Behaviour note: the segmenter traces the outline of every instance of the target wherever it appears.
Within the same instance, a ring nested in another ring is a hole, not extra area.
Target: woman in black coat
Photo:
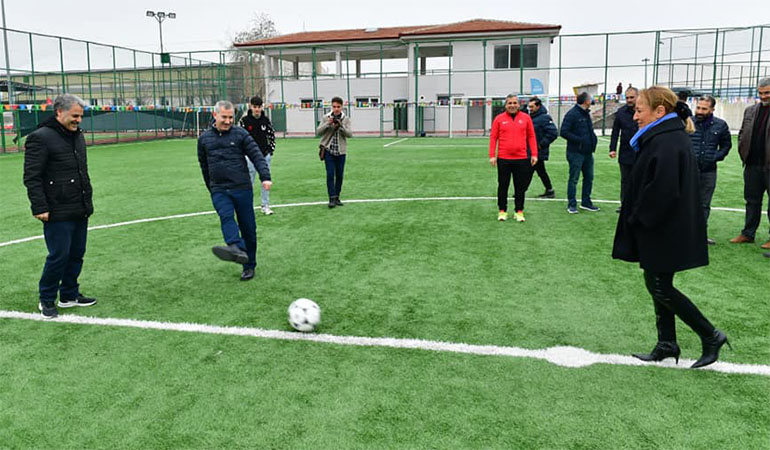
[[[710,365],[718,359],[720,349],[727,341],[725,334],[715,328],[689,299],[672,285],[675,272],[708,265],[705,220],[700,207],[697,162],[692,154],[690,138],[684,130],[685,112],[677,107],[677,96],[669,88],[654,86],[639,92],[634,118],[639,125],[639,130],[630,142],[638,154],[629,180],[627,199],[623,202],[617,226],[612,258],[639,263],[644,272],[645,284],[654,301],[658,341],[651,353],[632,355],[646,361],[659,361],[669,357],[679,358],[681,352],[676,340],[675,319],[676,315],[698,334],[702,342],[702,356],[691,366],[695,368]]]

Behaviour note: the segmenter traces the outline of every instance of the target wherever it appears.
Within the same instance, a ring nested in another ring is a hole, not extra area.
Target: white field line
[[[384,144],[383,147],[386,148],[404,141],[408,140],[408,138],[404,138],[393,142],[387,143],[389,144]]]
[[[55,319],[45,319],[39,314],[0,310],[0,319],[12,319],[83,325],[91,325],[210,334],[250,337],[289,341],[301,341],[362,347],[380,347],[491,356],[501,356],[540,359],[562,367],[577,368],[598,364],[604,364],[630,366],[648,366],[679,369],[688,368],[695,360],[682,359],[680,365],[675,365],[670,359],[659,363],[646,363],[630,356],[615,354],[601,354],[574,347],[562,346],[537,350],[489,345],[478,345],[415,339],[405,339],[382,337],[343,336],[324,334],[307,334],[295,332],[242,327],[234,327],[189,323],[180,323],[126,319],[101,318],[73,315],[61,315]],[[770,366],[718,362],[704,369],[722,373],[770,376]]]
[[[346,203],[380,203],[397,202],[420,201],[458,201],[481,200],[496,200],[496,197],[477,196],[457,197],[425,197],[403,198],[369,199],[358,199],[346,200]],[[150,218],[140,219],[129,221],[95,226],[87,228],[89,231],[94,230],[105,229],[137,224],[191,217],[216,214],[216,211],[205,211]],[[315,202],[305,202],[273,205],[272,208],[280,208],[310,206],[325,205],[329,202],[323,201],[317,201]],[[4,242],[0,242],[0,247],[3,247],[26,242],[43,239],[44,235],[38,235]],[[711,211],[744,212],[745,209],[720,207],[712,207]],[[568,199],[545,199],[536,197],[526,199],[530,201],[565,202]],[[620,202],[616,200],[598,200],[592,200],[596,203],[613,204],[619,204]]]

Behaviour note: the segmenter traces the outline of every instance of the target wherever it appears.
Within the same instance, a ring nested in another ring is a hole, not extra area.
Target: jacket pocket
[[[55,203],[60,204],[69,204],[80,203],[82,198],[81,188],[79,179],[73,178],[68,178],[54,181],[52,182],[55,188],[54,192],[55,194]]]

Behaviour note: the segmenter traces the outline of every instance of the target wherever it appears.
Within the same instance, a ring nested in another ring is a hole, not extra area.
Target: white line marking
[[[408,138],[404,138],[393,142],[387,143],[389,144],[385,144],[382,146],[386,148],[388,147],[399,143],[408,140]]]
[[[475,196],[468,196],[466,197],[424,197],[402,198],[372,199],[358,199],[346,200],[346,203],[378,203],[397,202],[420,201],[457,201],[480,200],[496,200],[497,197]],[[199,212],[180,214],[160,217],[140,219],[130,221],[95,226],[87,228],[89,231],[94,230],[105,229],[136,224],[191,217],[216,214],[216,211]],[[278,208],[325,205],[329,202],[323,201],[317,201],[313,202],[304,202],[274,205],[271,207]],[[43,239],[44,235],[38,235],[4,242],[0,242],[0,247],[3,247],[26,242]],[[553,198],[555,199],[533,198],[528,197],[527,200],[532,201],[561,202],[566,202],[568,199]],[[744,209],[720,207],[712,207],[711,211],[744,212]],[[616,200],[592,200],[596,203],[615,204],[621,203]]]
[[[43,322],[122,327],[157,330],[252,337],[277,340],[302,341],[364,347],[382,347],[491,356],[501,356],[540,359],[562,367],[577,368],[598,364],[633,366],[648,366],[681,369],[688,368],[695,360],[682,359],[680,365],[675,365],[670,359],[660,363],[646,363],[630,356],[615,354],[601,354],[574,347],[561,346],[538,350],[490,345],[478,345],[415,339],[407,339],[380,337],[343,336],[324,334],[306,334],[295,332],[242,327],[234,327],[189,323],[180,323],[127,319],[101,318],[73,315],[61,315],[56,319],[44,319],[41,315],[21,312],[0,310],[0,318],[39,321]],[[718,362],[704,369],[724,373],[770,376],[770,366]]]

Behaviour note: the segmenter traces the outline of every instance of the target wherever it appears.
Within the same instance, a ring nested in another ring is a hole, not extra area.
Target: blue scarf
[[[641,137],[650,129],[660,123],[667,120],[673,119],[679,117],[674,111],[649,124],[638,130],[635,135],[631,138],[630,143],[633,149],[637,152],[639,151],[639,146],[638,142]]]

